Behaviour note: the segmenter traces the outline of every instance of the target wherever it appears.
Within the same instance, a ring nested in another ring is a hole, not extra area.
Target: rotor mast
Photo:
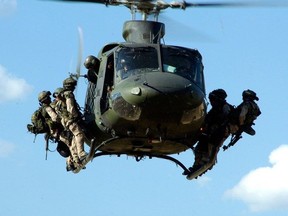
[[[122,35],[126,42],[131,43],[159,43],[165,34],[165,24],[158,22],[158,16],[160,12],[158,6],[150,2],[142,2],[142,4],[138,4],[139,2],[128,5],[131,12],[132,18],[130,21],[126,21],[123,26],[123,30]],[[137,14],[141,14],[141,19],[136,19]],[[148,20],[148,18],[154,16],[154,20]]]

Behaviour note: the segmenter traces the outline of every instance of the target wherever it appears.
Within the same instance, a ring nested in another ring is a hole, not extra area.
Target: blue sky
[[[149,215],[184,216],[188,215],[207,216],[211,215],[234,216],[268,216],[273,215],[286,216],[288,212],[288,152],[287,125],[288,113],[287,109],[288,53],[288,8],[216,8],[177,10],[166,10],[162,19],[166,24],[165,43],[196,48],[202,53],[205,67],[206,89],[207,93],[217,88],[224,88],[228,94],[228,102],[237,106],[241,101],[241,92],[246,89],[251,89],[257,92],[262,113],[255,125],[256,133],[254,137],[246,135],[236,146],[218,154],[218,162],[212,170],[197,180],[189,181],[181,175],[182,170],[171,162],[155,159],[136,162],[132,157],[104,157],[95,159],[85,170],[76,175],[66,172],[64,159],[54,152],[48,154],[48,160],[45,160],[44,141],[42,136],[38,136],[33,143],[34,136],[27,132],[26,127],[34,110],[38,107],[37,96],[40,91],[57,89],[68,75],[68,72],[74,72],[77,63],[78,35],[78,27],[82,27],[84,38],[84,56],[91,54],[97,55],[103,44],[122,41],[122,23],[130,18],[130,12],[124,7],[106,7],[102,5],[84,4],[73,4],[31,0],[27,1],[13,0],[0,0],[0,162],[2,167],[0,189],[0,215],[6,216],[57,215],[132,215],[145,216]],[[85,95],[86,81],[80,80],[77,95],[79,103],[83,105]],[[194,158],[192,152],[187,151],[177,157],[188,166],[192,164]]]

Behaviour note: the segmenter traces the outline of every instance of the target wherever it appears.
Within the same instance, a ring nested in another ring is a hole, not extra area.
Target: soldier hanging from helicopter
[[[223,147],[224,150],[232,146],[243,136],[240,135],[244,132],[250,135],[255,135],[255,130],[251,127],[256,119],[261,113],[258,105],[254,102],[259,100],[255,92],[251,90],[246,90],[242,92],[243,102],[236,108],[225,101],[227,94],[223,89],[218,89],[213,91],[209,94],[209,98],[212,108],[208,113],[205,119],[204,132],[201,136],[194,150],[195,156],[195,161],[192,167],[189,169],[190,173],[183,173],[189,177],[195,176],[192,174],[198,171],[200,175],[207,170],[212,168],[217,159],[217,154],[220,148],[231,133],[232,135],[231,142],[226,146]],[[201,169],[204,172],[200,172]]]
[[[220,148],[223,143],[227,138],[229,136],[228,123],[229,114],[233,108],[233,106],[226,102],[227,93],[222,89],[218,89],[213,91],[209,95],[210,103],[212,107],[210,111],[206,114],[205,122],[203,127],[203,131],[197,144],[194,150],[195,157],[195,161],[192,167],[189,168],[189,170],[192,174],[198,170],[208,163],[210,163],[212,167],[216,160],[217,154]],[[185,172],[183,174],[185,175],[190,174]]]
[[[66,157],[66,166],[74,166],[70,158],[70,148],[69,150],[70,142],[69,137],[65,135],[64,130],[60,122],[59,116],[56,113],[54,109],[53,104],[50,97],[51,93],[50,91],[41,91],[38,96],[38,99],[40,107],[32,116],[32,125],[30,124],[27,125],[28,130],[36,135],[39,133],[45,133],[46,147],[46,151],[50,150],[48,147],[49,139],[57,143],[57,150],[61,156]],[[46,155],[47,158],[47,152]]]
[[[77,165],[77,160],[75,163],[72,156],[73,155],[74,155],[76,150],[74,145],[72,145],[72,133],[68,130],[64,130],[63,132],[68,139],[69,139],[69,143],[68,145],[70,152],[70,154],[68,158],[67,156],[66,165],[67,163],[66,170],[68,171],[72,171],[76,169]],[[62,95],[62,94],[64,90],[62,87],[58,87],[53,93],[54,100],[53,101],[50,105],[55,111],[55,112],[60,120],[61,127],[64,129],[64,127],[61,122],[61,116],[58,108],[60,107],[59,103],[61,103]]]
[[[77,84],[77,80],[70,77],[63,81],[63,91],[59,100],[56,104],[55,109],[57,113],[61,118],[61,122],[65,130],[69,130],[73,135],[71,146],[72,150],[71,152],[74,164],[77,166],[80,166],[82,161],[86,158],[87,154],[84,150],[84,141],[85,135],[82,129],[78,123],[82,117],[78,103],[77,103],[73,92]]]
[[[244,90],[242,93],[242,98],[243,102],[237,107],[231,115],[229,120],[229,124],[230,132],[232,133],[232,137],[230,143],[222,148],[225,150],[234,145],[238,140],[242,138],[242,133],[244,132],[252,136],[253,136],[257,133],[255,131],[252,127],[253,124],[254,126],[254,122],[261,113],[260,109],[256,102],[254,102],[259,100],[259,99],[254,91],[247,89],[249,90]]]

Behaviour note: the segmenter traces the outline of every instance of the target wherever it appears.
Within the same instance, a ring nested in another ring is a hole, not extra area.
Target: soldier
[[[51,92],[49,91],[43,91],[39,93],[38,97],[39,103],[43,110],[42,114],[45,118],[50,130],[50,135],[58,141],[62,141],[58,143],[57,150],[62,156],[67,158],[66,161],[66,170],[69,171],[75,169],[73,162],[70,157],[71,147],[71,143],[69,139],[64,133],[64,129],[62,125],[61,126],[60,118],[57,114],[55,110],[55,103],[51,102],[51,96],[50,98]],[[67,145],[66,149],[61,143],[61,142]]]
[[[65,129],[67,129],[73,134],[72,143],[72,150],[71,152],[74,163],[80,165],[82,161],[86,158],[87,153],[84,150],[84,140],[85,136],[83,131],[78,123],[81,119],[81,115],[80,111],[79,106],[76,101],[73,91],[74,91],[77,84],[77,81],[71,77],[69,77],[63,81],[63,91],[59,100],[56,105],[56,109],[57,113],[61,116],[61,122]]]
[[[50,98],[51,92],[49,91],[43,91],[39,93],[38,98],[39,103],[42,108],[42,114],[45,118],[47,124],[48,124],[50,131],[51,136],[63,142],[64,142],[68,147],[70,143],[69,142],[65,137],[61,135],[61,133],[63,130],[63,128],[60,123],[60,119],[53,108],[51,106],[51,96]]]
[[[97,76],[99,68],[100,63],[98,59],[94,56],[93,55],[89,55],[85,60],[84,65],[86,69],[88,69],[87,75],[86,76],[89,81],[95,84],[97,83],[97,78],[98,78]]]
[[[242,98],[243,102],[235,109],[237,110],[236,115],[231,121],[232,121],[231,126],[234,130],[232,132],[233,134],[237,132],[238,131],[243,131],[250,135],[255,135],[255,131],[252,127],[253,124],[254,126],[254,121],[261,113],[260,109],[254,100],[258,101],[259,99],[254,91],[247,89],[249,90],[244,90],[242,94]]]
[[[216,156],[221,146],[226,139],[229,135],[229,131],[227,126],[228,122],[229,113],[230,113],[233,106],[227,103],[226,100],[227,95],[224,89],[218,89],[213,91],[209,94],[209,98],[212,108],[207,114],[205,118],[204,128],[204,132],[201,136],[196,146],[194,151],[195,155],[195,161],[192,167],[188,169],[193,172],[201,168],[205,164],[214,160],[216,161]]]

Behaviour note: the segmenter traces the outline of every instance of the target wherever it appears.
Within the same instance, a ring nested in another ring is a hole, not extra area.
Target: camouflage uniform
[[[72,143],[72,150],[71,152],[73,159],[74,162],[79,163],[85,158],[87,154],[84,150],[84,140],[85,136],[83,131],[77,122],[81,119],[81,114],[79,110],[78,105],[75,99],[73,92],[75,88],[77,81],[72,78],[68,78],[64,80],[63,85],[64,90],[61,96],[62,98],[56,103],[56,107],[57,115],[58,113],[61,117],[61,122],[65,129],[68,129],[73,134]]]
[[[51,102],[51,98],[50,97],[51,93],[48,91],[43,91],[39,94],[38,99],[43,109],[42,114],[45,118],[50,130],[50,135],[58,141],[60,141],[64,143],[69,149],[71,154],[71,143],[69,139],[64,133],[63,128],[60,121],[60,117],[57,114],[55,110],[55,101]],[[74,169],[74,165],[72,160],[69,154],[65,154],[66,159],[66,163],[67,167],[66,166],[67,171],[73,170]],[[63,156],[63,152],[62,155],[59,149],[59,153]],[[58,146],[57,149],[59,147],[59,143],[58,142]]]
[[[58,140],[62,141],[63,142],[69,147],[70,145],[70,143],[68,139],[62,134],[63,128],[61,127],[60,120],[54,109],[52,107],[50,95],[51,95],[50,91],[43,91],[39,94],[38,99],[42,108],[42,114],[45,118],[50,130],[50,135]]]

